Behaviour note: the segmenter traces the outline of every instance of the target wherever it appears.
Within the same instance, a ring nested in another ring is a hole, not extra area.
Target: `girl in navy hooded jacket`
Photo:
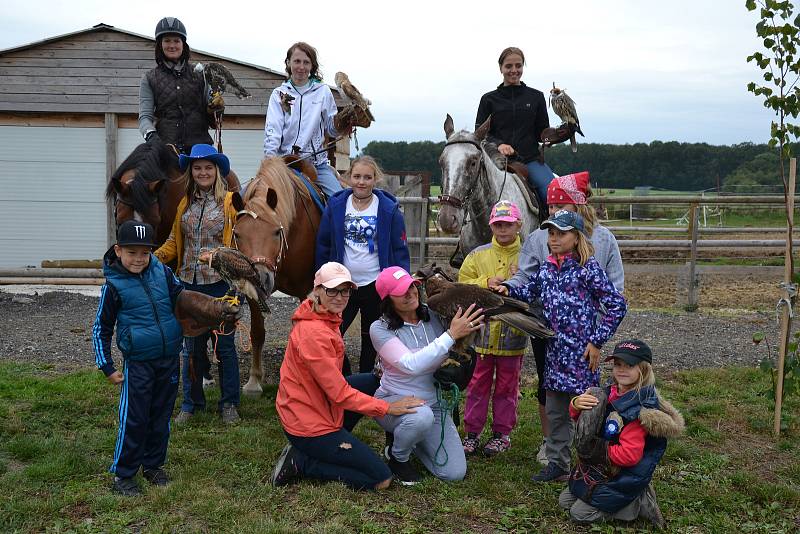
[[[345,333],[359,312],[361,316],[361,349],[359,367],[361,373],[369,372],[374,368],[376,353],[369,335],[369,326],[380,317],[380,299],[375,288],[375,281],[381,270],[391,266],[398,266],[408,271],[410,264],[403,215],[394,196],[374,187],[382,175],[380,167],[374,159],[363,155],[352,162],[348,175],[351,188],[338,192],[331,197],[323,213],[317,235],[315,258],[316,267],[331,261],[341,263],[348,268],[357,287],[342,315],[341,332]],[[350,363],[345,358],[343,370],[346,375],[350,373]]]

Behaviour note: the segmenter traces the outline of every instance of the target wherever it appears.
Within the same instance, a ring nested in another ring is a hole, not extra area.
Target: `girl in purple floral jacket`
[[[593,256],[593,248],[584,231],[583,219],[578,213],[563,210],[557,212],[542,224],[540,228],[548,230],[549,257],[528,285],[515,288],[500,286],[499,292],[526,301],[541,299],[545,315],[556,335],[548,341],[544,381],[546,396],[546,411],[552,429],[546,448],[548,465],[533,477],[533,481],[565,481],[568,477],[570,465],[570,444],[572,440],[573,425],[569,415],[569,402],[572,397],[585,392],[588,387],[599,386],[600,347],[611,338],[625,315],[627,308],[624,298],[616,289]]]

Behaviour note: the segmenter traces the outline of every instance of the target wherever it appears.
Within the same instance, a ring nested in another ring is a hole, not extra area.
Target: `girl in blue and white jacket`
[[[546,392],[546,411],[550,426],[550,435],[546,445],[548,465],[533,477],[533,481],[567,481],[569,473],[573,427],[569,414],[569,403],[572,397],[599,383],[600,348],[612,337],[627,311],[626,302],[593,256],[593,248],[584,231],[583,218],[575,212],[563,210],[557,212],[540,226],[547,230],[550,255],[528,285],[509,288],[504,282],[497,291],[521,300],[530,301],[541,299],[545,315],[556,335],[548,341],[544,379],[544,388]]]
[[[265,157],[291,155],[294,147],[298,147],[300,156],[309,156],[317,171],[317,183],[328,197],[342,189],[336,176],[336,172],[330,165],[324,145],[325,135],[336,138],[339,134],[334,125],[334,118],[337,113],[337,108],[331,89],[322,82],[316,50],[305,42],[298,42],[291,46],[287,52],[285,63],[289,79],[272,91],[268,104],[265,128],[264,153]]]

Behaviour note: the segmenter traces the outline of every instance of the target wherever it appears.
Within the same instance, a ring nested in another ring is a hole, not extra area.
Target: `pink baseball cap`
[[[506,200],[500,200],[493,206],[490,217],[489,223],[492,224],[499,221],[510,222],[516,222],[521,220],[521,214],[519,209],[513,202]]]
[[[385,299],[388,295],[399,296],[404,295],[408,289],[412,284],[416,285],[420,285],[420,281],[415,279],[406,271],[402,268],[397,266],[392,266],[381,271],[376,280],[376,290],[381,299]]]
[[[341,264],[336,262],[327,262],[321,266],[314,276],[314,287],[321,285],[327,288],[334,288],[343,283],[348,283],[355,287],[356,284],[352,282],[351,274],[348,269]]]

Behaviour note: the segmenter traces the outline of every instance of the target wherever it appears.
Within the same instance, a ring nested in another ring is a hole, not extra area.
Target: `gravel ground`
[[[664,311],[630,311],[614,338],[637,337],[647,340],[654,349],[657,367],[663,372],[701,367],[733,365],[754,365],[765,356],[765,347],[752,345],[752,333],[763,330],[771,341],[777,340],[777,330],[774,312],[731,308],[751,307],[755,302],[774,302],[769,294],[772,282],[748,280],[749,297],[735,293],[714,312],[685,313],[676,308]],[[26,297],[15,296],[0,290],[0,320],[4,326],[0,339],[0,360],[37,363],[50,372],[59,373],[82,368],[92,368],[94,360],[91,338],[91,330],[98,302],[97,298],[62,292],[54,292]],[[267,318],[267,337],[264,354],[267,382],[275,383],[290,326],[289,318],[296,305],[295,299],[282,298],[271,301],[273,314]],[[634,309],[639,301],[645,301],[650,305],[675,306],[674,292],[653,286],[665,275],[655,275],[650,280],[637,276],[638,283],[629,283],[628,297]],[[359,346],[356,323],[347,336],[347,354],[356,363]],[[250,357],[249,351],[241,351],[242,377],[246,378]],[[644,296],[671,293],[667,303],[651,302]],[[526,358],[525,369],[526,380],[533,376],[533,358]],[[660,282],[674,289],[675,279]],[[120,357],[114,346],[112,354],[117,361]],[[724,288],[717,293],[728,295],[729,291]],[[713,287],[707,286],[704,291],[713,293]]]

